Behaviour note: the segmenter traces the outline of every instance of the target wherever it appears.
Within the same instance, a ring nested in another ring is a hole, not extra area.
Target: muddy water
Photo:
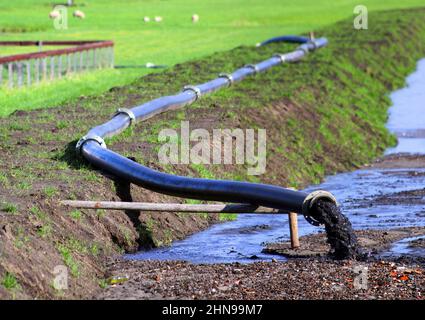
[[[393,102],[393,106],[389,111],[389,120],[387,126],[389,130],[396,134],[398,138],[398,145],[394,148],[387,149],[387,154],[396,153],[416,153],[425,154],[425,66],[425,58],[418,62],[417,70],[406,79],[407,87],[392,93],[390,97]]]
[[[413,246],[412,243],[413,242],[417,240],[425,239],[425,237],[423,236],[418,236],[416,237],[406,238],[396,242],[393,245],[389,250],[381,254],[382,257],[396,257],[401,255],[405,256],[424,257],[425,257],[425,248]]]
[[[322,189],[332,192],[338,200],[342,210],[349,219],[355,229],[379,229],[412,226],[425,226],[425,198],[418,201],[397,201],[396,193],[422,189],[425,185],[425,168],[401,168],[370,168],[329,176],[322,184],[309,187],[306,191]],[[184,240],[175,242],[172,246],[126,256],[130,259],[186,260],[196,263],[238,262],[245,263],[261,260],[285,260],[284,257],[261,253],[264,243],[289,240],[289,226],[286,216],[249,214],[240,216],[234,221],[215,225]],[[388,128],[398,136],[398,146],[387,150],[387,155],[400,153],[415,154],[425,154],[425,58],[419,62],[417,71],[407,78],[407,87],[390,94],[394,105],[389,112]],[[299,235],[320,232],[324,230],[310,225],[300,216],[299,221]],[[405,250],[411,250],[406,243],[401,242],[394,245],[388,254],[404,254]]]

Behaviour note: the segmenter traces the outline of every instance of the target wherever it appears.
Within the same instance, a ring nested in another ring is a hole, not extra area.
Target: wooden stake
[[[294,249],[299,247],[300,246],[298,232],[298,224],[297,213],[291,212],[288,215],[289,219],[290,229],[290,234],[291,248]]]

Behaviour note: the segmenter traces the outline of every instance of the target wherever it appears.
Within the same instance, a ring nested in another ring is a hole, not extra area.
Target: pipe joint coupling
[[[188,86],[184,86],[183,91],[184,92],[186,91],[190,91],[194,92],[196,96],[196,100],[200,99],[202,94],[201,95],[201,91],[198,87],[189,85]]]
[[[306,56],[309,52],[310,51],[308,47],[308,46],[307,42],[306,44],[300,45],[297,49],[297,50],[302,51],[303,51]]]
[[[106,149],[107,147],[105,142],[104,139],[96,135],[86,135],[88,136],[84,136],[77,142],[76,146],[76,150],[77,154],[81,155],[81,151],[84,144],[89,141],[94,141],[98,143],[102,148]]]
[[[312,39],[307,43],[313,46],[314,47],[310,50],[313,51],[314,51],[319,48],[318,44],[315,39]]]
[[[114,117],[120,114],[124,114],[128,116],[130,119],[130,125],[131,125],[136,122],[136,118],[134,114],[130,109],[124,108],[120,108],[119,107],[113,116]]]
[[[284,54],[277,54],[279,53],[275,54],[274,53],[273,57],[280,59],[281,63],[284,63],[286,60],[286,55]]]
[[[229,86],[230,86],[234,83],[234,79],[232,75],[231,74],[221,73],[219,74],[219,78],[224,78],[228,80],[229,82]]]
[[[333,202],[336,206],[338,204],[336,198],[329,192],[323,190],[319,190],[311,193],[305,198],[302,207],[302,213],[305,219],[311,224],[315,226],[319,226],[323,224],[322,223],[316,219],[315,219],[311,213],[311,210],[313,206],[318,200],[323,199]]]
[[[259,73],[259,69],[257,65],[253,64],[248,64],[243,67],[245,68],[249,68],[254,70],[254,74],[255,74]]]

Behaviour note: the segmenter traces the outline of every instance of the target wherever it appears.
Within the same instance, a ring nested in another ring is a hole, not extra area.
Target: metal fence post
[[[72,71],[72,67],[71,54],[67,54],[67,75]]]
[[[98,49],[99,57],[98,61],[99,61],[98,65],[98,69],[101,69],[102,68],[103,58],[103,53],[102,48],[100,48]]]
[[[35,82],[38,84],[40,80],[39,81],[40,75],[40,59],[36,59],[35,62]]]
[[[70,73],[77,72],[81,72],[93,69],[114,68],[114,47],[112,41],[47,41],[45,44],[41,41],[5,41],[5,45],[30,46],[38,46],[39,52],[24,54],[17,56],[6,57],[6,59],[1,58],[0,69],[0,86],[19,87],[25,85],[29,85],[45,81],[59,79]],[[52,51],[44,51],[43,45],[76,45],[68,49],[60,49]]]
[[[103,48],[101,48],[101,60],[100,69],[104,67],[105,63],[105,49]]]
[[[55,56],[51,56],[50,63],[50,79],[53,80],[54,80],[55,76]]]
[[[114,68],[114,48],[112,45],[110,48],[110,67],[113,68]]]
[[[62,76],[62,55],[59,55],[58,58],[58,78],[60,79]]]
[[[95,49],[93,49],[93,69],[97,68],[96,67],[97,59],[97,50]]]
[[[13,88],[14,83],[12,82],[14,82],[13,75],[14,75],[13,72],[13,63],[9,63],[8,66],[8,77],[9,87],[12,88]]]
[[[23,63],[19,62],[17,64],[17,81],[18,87],[21,87],[23,83],[23,75],[22,64]]]
[[[30,86],[31,84],[31,60],[27,60],[25,64],[26,68],[27,81],[25,82],[27,82],[27,86]]]
[[[42,61],[42,75],[43,81],[46,81],[47,77],[47,63],[46,58],[43,58]]]
[[[77,73],[78,71],[78,58],[77,53],[74,53],[73,55],[74,71],[75,72]]]
[[[85,70],[87,70],[87,72],[90,68],[90,58],[89,60],[90,54],[90,50],[86,50],[88,51],[85,51]]]
[[[80,52],[80,72],[84,70],[84,57],[83,53],[85,52],[81,51]]]

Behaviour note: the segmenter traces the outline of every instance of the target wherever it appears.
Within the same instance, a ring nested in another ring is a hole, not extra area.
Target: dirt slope
[[[317,31],[317,35],[328,36],[330,46],[311,55],[303,62],[273,69],[201,100],[187,109],[158,116],[107,142],[109,147],[151,167],[182,175],[251,180],[301,188],[310,182],[317,182],[326,174],[360,166],[380,154],[393,140],[384,127],[389,100],[385,94],[404,84],[404,77],[414,69],[416,60],[425,54],[425,9],[370,14],[370,30],[354,31],[351,19]],[[210,219],[202,215],[155,214],[134,212],[108,212],[89,210],[70,210],[57,204],[61,199],[167,201],[171,199],[116,180],[106,173],[95,171],[75,156],[74,143],[92,127],[109,119],[117,107],[130,107],[160,96],[177,92],[185,85],[207,81],[221,72],[229,72],[245,64],[262,60],[277,52],[286,52],[294,49],[294,45],[276,44],[261,48],[241,47],[200,60],[179,65],[167,71],[147,76],[124,88],[116,88],[98,97],[85,97],[57,108],[16,113],[0,121],[0,298],[79,298],[96,295],[105,285],[105,257],[135,250],[140,246],[163,245],[208,226],[216,217]],[[164,128],[179,128],[181,120],[190,120],[192,128],[267,128],[267,172],[259,177],[247,176],[245,166],[214,166],[180,165],[161,167],[157,164],[158,132]],[[57,265],[67,265],[69,274],[69,290],[53,289],[54,271]]]

